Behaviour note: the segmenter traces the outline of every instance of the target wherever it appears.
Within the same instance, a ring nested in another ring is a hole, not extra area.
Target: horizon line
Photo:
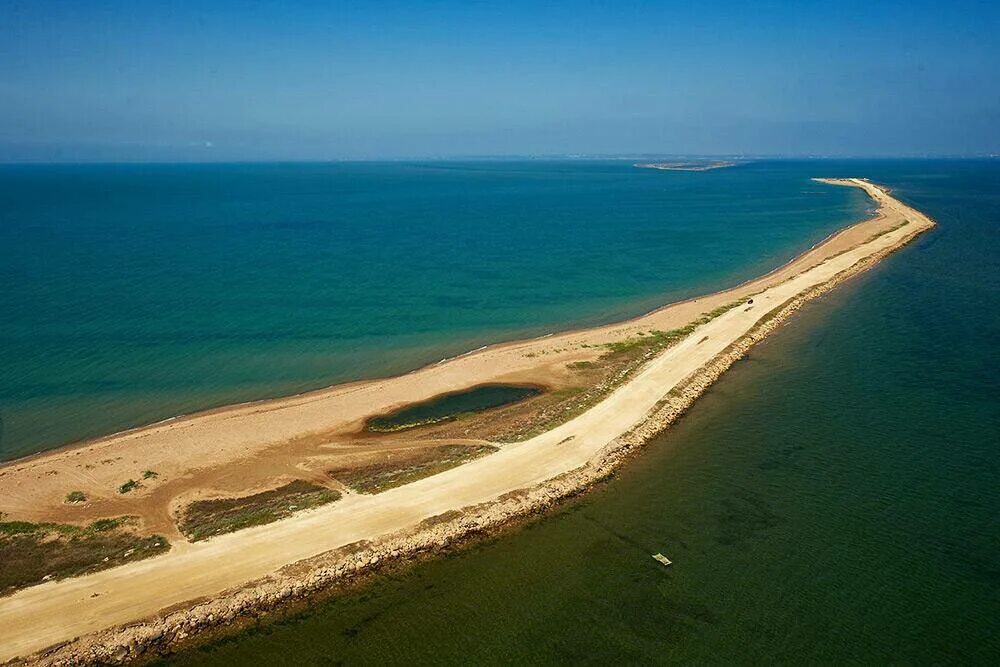
[[[685,160],[726,159],[747,163],[755,161],[810,160],[822,161],[827,160],[990,160],[1000,158],[1000,152],[964,154],[943,153],[903,154],[859,154],[837,155],[815,154],[727,154],[609,153],[499,154],[472,154],[352,157],[310,158],[183,159],[171,160],[141,159],[99,160],[78,159],[74,160],[0,160],[0,166],[64,166],[145,164],[151,165],[214,164],[299,164],[441,162],[476,161],[486,162],[497,161],[615,161],[665,159]]]

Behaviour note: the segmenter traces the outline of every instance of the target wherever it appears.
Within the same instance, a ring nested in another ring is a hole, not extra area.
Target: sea
[[[872,269],[810,304],[731,369],[681,420],[606,483],[525,526],[380,577],[321,602],[165,659],[183,665],[474,664],[630,663],[645,664],[996,664],[1000,657],[1000,160],[762,160],[702,173],[637,169],[628,161],[459,161],[305,164],[0,166],[0,454],[5,460],[204,408],[314,389],[341,381],[398,373],[494,342],[622,319],[678,299],[726,287],[770,270],[871,211],[861,192],[814,183],[816,176],[867,176],[936,220],[939,226]],[[667,568],[650,557],[657,552],[674,562]]]

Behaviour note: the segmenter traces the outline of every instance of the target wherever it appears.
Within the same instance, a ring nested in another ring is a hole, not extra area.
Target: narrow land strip
[[[683,329],[706,314],[775,285],[896,225],[900,215],[883,205],[874,217],[839,231],[782,267],[731,289],[672,304],[631,320],[585,330],[563,332],[537,339],[495,345],[399,376],[340,385],[297,396],[226,407],[178,418],[0,465],[0,513],[19,521],[88,523],[100,518],[125,515],[140,517],[147,531],[162,534],[173,542],[182,539],[173,520],[178,508],[192,501],[223,497],[243,496],[272,489],[301,476],[318,482],[325,469],[345,463],[330,459],[333,452],[347,453],[354,434],[371,417],[441,395],[491,383],[517,383],[565,386],[570,365],[595,361],[608,346],[645,333]],[[144,470],[155,470],[159,475],[124,494],[119,491],[130,479],[141,479]],[[64,499],[77,490],[88,500],[70,505]]]
[[[666,396],[799,296],[833,281],[873,258],[877,259],[933,225],[929,219],[866,181],[853,179],[828,183],[861,187],[877,202],[884,232],[754,293],[753,304],[734,308],[697,328],[691,335],[661,353],[632,378],[591,409],[552,430],[447,471],[373,495],[347,495],[340,501],[284,520],[195,543],[180,543],[162,556],[86,576],[37,586],[0,600],[0,660],[28,654],[60,642],[152,616],[163,609],[199,598],[209,598],[269,575],[286,566],[362,540],[373,540],[409,529],[428,519],[473,506],[479,506],[581,469],[599,459],[612,443],[646,422]]]

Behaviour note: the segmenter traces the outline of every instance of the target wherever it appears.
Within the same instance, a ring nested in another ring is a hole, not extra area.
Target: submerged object
[[[656,560],[662,564],[662,565],[667,566],[671,565],[672,563],[668,558],[661,553],[658,553],[651,556]]]

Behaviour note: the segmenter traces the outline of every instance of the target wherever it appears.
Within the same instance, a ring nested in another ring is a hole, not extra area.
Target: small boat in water
[[[672,563],[668,558],[661,553],[658,553],[651,556],[656,560],[665,566],[670,566]]]

